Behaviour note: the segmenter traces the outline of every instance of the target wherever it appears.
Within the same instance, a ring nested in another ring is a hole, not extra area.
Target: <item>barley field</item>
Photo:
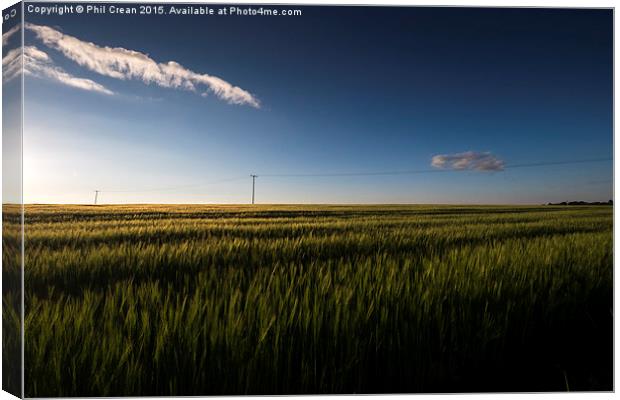
[[[613,336],[613,207],[509,206],[56,206],[26,206],[25,249],[25,396],[80,396],[351,393],[612,390]],[[3,324],[19,324],[19,316],[5,311]],[[15,303],[18,293],[5,293],[4,305]],[[5,280],[16,272],[4,269]]]

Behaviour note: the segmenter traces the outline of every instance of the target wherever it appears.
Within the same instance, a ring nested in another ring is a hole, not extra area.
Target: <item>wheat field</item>
[[[613,207],[509,206],[103,206],[31,206],[25,206],[25,388],[27,397],[80,396],[264,394],[612,390],[613,336]],[[20,293],[5,291],[3,325],[19,325],[19,316],[10,312]],[[5,279],[16,279],[19,269],[4,270]],[[11,252],[3,252],[5,265],[10,265]],[[6,349],[19,343],[9,339]]]

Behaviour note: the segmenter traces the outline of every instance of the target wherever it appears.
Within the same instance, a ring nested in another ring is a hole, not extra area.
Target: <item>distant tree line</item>
[[[575,201],[567,202],[551,203],[551,202],[546,205],[555,205],[553,206],[562,205],[572,206],[575,205],[601,205],[610,206],[614,205],[612,200],[608,200],[607,202],[593,202]]]

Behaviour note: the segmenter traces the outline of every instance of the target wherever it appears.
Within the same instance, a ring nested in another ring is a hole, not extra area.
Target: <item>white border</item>
[[[473,1],[461,0],[428,0],[420,1],[402,0],[376,1],[368,0],[337,0],[302,1],[298,2],[278,0],[270,0],[263,2],[255,0],[235,0],[230,2],[220,1],[204,1],[199,3],[210,4],[270,4],[303,5],[313,6],[320,5],[363,5],[386,6],[434,6],[489,7],[546,7],[569,8],[615,8],[616,2],[607,0],[539,0],[519,1],[497,0],[477,0]],[[571,393],[563,394],[559,393],[545,394],[492,394],[457,394],[419,395],[378,395],[371,398],[389,399],[417,399],[421,400],[462,399],[494,399],[498,397],[505,400],[532,399],[542,398],[555,400],[598,399],[616,398],[616,393]],[[620,145],[615,141],[616,123],[615,115],[618,115],[619,107],[615,100],[615,94],[618,88],[618,82],[614,79],[614,159]],[[332,397],[344,400],[353,400],[360,396],[289,396],[285,398],[323,398]],[[618,42],[618,31],[614,29],[614,78],[618,73],[618,54],[615,50]],[[129,3],[187,3],[193,1],[171,0],[151,0],[147,1],[125,1]],[[226,399],[281,399],[277,396],[254,396],[238,397],[226,397]],[[616,232],[617,220],[614,214],[614,249],[618,249],[620,240]],[[618,165],[614,162],[614,202],[618,199],[618,187],[615,183]],[[16,1],[0,0],[1,8],[6,8],[16,3]],[[16,398],[5,392],[0,392],[0,400],[7,400]],[[614,294],[619,282],[619,274],[614,273]],[[614,371],[615,385],[619,382],[618,367]],[[618,297],[614,296],[614,310],[618,309],[619,302]],[[618,348],[614,347],[614,359],[618,360]],[[164,397],[164,399],[187,399],[184,397]],[[616,26],[616,15],[614,11],[614,27]],[[75,1],[81,3],[87,3],[95,1]],[[616,256],[614,252],[614,265],[616,265]],[[0,100],[2,91],[0,84]],[[0,377],[2,367],[0,362]],[[2,120],[0,112],[0,126]],[[0,199],[2,194],[0,185]]]

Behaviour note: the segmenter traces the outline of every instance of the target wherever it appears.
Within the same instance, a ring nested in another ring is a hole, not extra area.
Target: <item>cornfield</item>
[[[27,397],[78,396],[263,394],[612,390],[613,344],[613,226],[612,207],[388,206],[25,206],[25,388]],[[4,296],[3,324],[19,328],[19,315],[12,311],[20,293],[8,291]],[[18,279],[19,269],[4,269],[5,279]],[[9,339],[4,352],[18,345],[18,338]],[[10,266],[12,253],[5,250],[3,263]],[[5,220],[8,229],[18,221]]]

